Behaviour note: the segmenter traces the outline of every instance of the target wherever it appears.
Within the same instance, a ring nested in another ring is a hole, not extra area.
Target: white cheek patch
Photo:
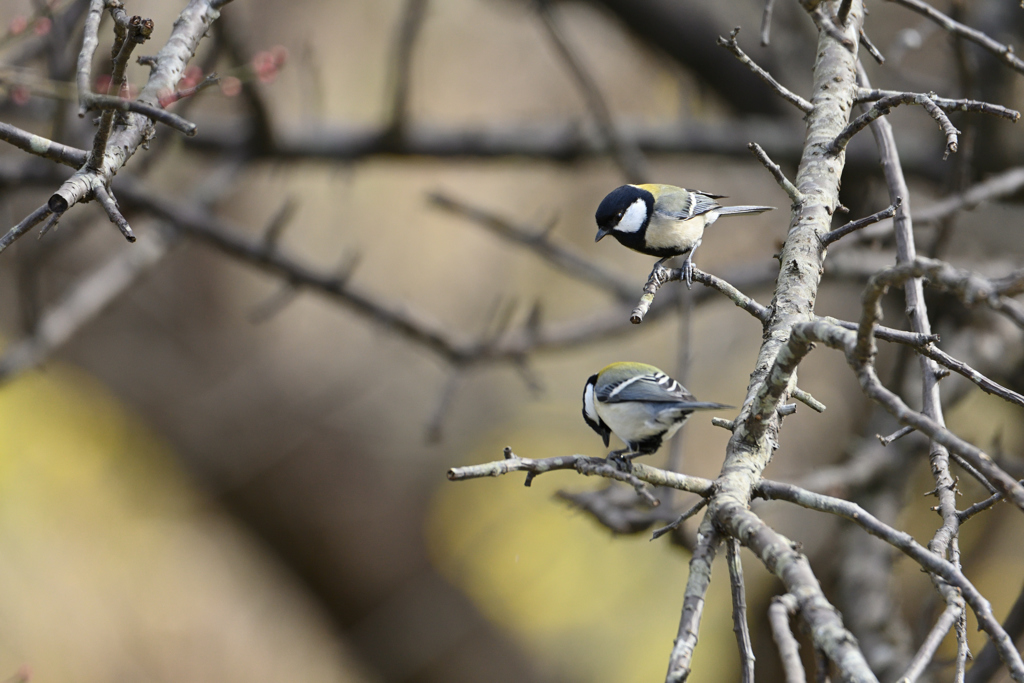
[[[589,384],[588,384],[584,393],[584,409],[587,415],[593,422],[598,423],[600,422],[600,418],[597,413],[594,398],[594,386]]]
[[[647,205],[643,199],[637,199],[629,207],[615,228],[615,231],[629,233],[634,233],[640,230],[647,218]]]

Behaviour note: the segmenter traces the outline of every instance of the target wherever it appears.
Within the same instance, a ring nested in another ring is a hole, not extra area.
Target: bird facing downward
[[[609,454],[610,460],[623,464],[628,471],[631,458],[655,453],[665,440],[673,436],[695,410],[727,409],[732,407],[716,403],[699,402],[679,383],[654,366],[632,362],[616,362],[587,379],[583,394],[583,416],[588,425],[603,438],[605,446],[609,445],[610,434],[614,433],[627,447]]]
[[[599,241],[609,234],[615,237],[623,246],[642,253],[660,258],[659,265],[673,256],[686,255],[684,274],[688,286],[692,283],[693,253],[700,244],[705,228],[722,216],[733,215],[758,214],[775,208],[764,206],[721,206],[716,200],[725,196],[661,184],[623,185],[610,192],[599,205],[595,217],[599,228],[595,241]]]

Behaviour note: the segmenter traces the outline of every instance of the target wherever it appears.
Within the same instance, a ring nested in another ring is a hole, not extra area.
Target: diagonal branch
[[[432,204],[440,208],[473,221],[509,241],[526,247],[567,275],[604,289],[623,301],[630,300],[635,296],[636,284],[586,259],[575,251],[551,241],[549,237],[549,230],[531,229],[514,223],[495,214],[440,193],[431,193],[428,197]]]
[[[810,113],[813,109],[813,104],[809,101],[786,88],[765,70],[757,64],[739,47],[737,38],[740,28],[736,27],[731,31],[728,39],[720,36],[717,41],[718,45],[724,47],[734,54],[736,58],[776,91],[781,97],[795,106],[806,114]]]
[[[783,500],[811,509],[840,516],[860,526],[869,533],[883,540],[901,551],[928,571],[959,590],[976,615],[979,625],[992,639],[1016,682],[1024,680],[1024,664],[1018,651],[1002,626],[993,616],[989,602],[952,562],[947,561],[918,543],[908,534],[884,524],[857,504],[804,490],[792,485],[763,481],[756,489],[758,494],[770,499]]]
[[[569,43],[553,14],[548,0],[537,0],[536,5],[539,15],[551,41],[561,57],[568,67],[592,114],[603,138],[610,148],[616,161],[629,181],[635,183],[644,182],[648,175],[647,162],[636,143],[625,136],[617,125],[605,100],[597,84]]]
[[[960,23],[921,0],[888,0],[908,8],[928,18],[939,25],[947,31],[977,44],[997,56],[1009,66],[1020,73],[1024,73],[1024,62],[1014,54],[1013,46],[999,43],[984,33]]]

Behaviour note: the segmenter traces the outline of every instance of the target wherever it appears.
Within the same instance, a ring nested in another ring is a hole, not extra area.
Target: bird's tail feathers
[[[690,411],[695,410],[709,410],[734,409],[734,406],[710,402],[680,402],[676,405],[681,409]]]
[[[731,215],[742,215],[757,214],[776,209],[775,207],[761,206],[739,205],[741,206],[724,206],[716,209],[717,213],[722,216]]]

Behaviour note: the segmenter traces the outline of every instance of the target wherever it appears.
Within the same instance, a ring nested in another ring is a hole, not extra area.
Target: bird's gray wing
[[[677,382],[664,373],[651,373],[631,377],[620,382],[600,387],[596,392],[597,399],[606,403],[614,403],[631,401],[654,402],[695,402],[695,397]]]
[[[659,198],[655,208],[657,212],[679,219],[689,219],[709,212],[721,206],[716,200],[719,196],[696,191],[676,192],[670,197],[663,196]]]

